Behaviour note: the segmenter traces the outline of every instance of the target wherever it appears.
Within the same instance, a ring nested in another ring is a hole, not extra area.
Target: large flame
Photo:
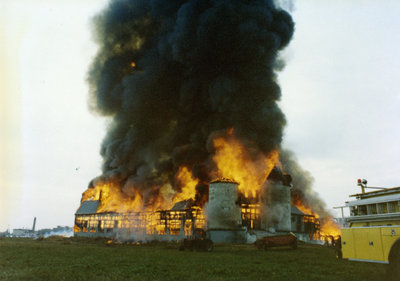
[[[335,223],[331,217],[326,217],[321,223],[321,227],[320,232],[321,236],[325,237],[332,236],[336,239],[337,238],[341,235],[340,228],[336,222]]]
[[[105,184],[98,184],[93,188],[89,188],[83,193],[82,198],[82,202],[88,200],[100,200],[100,205],[97,212],[137,212],[143,210],[143,202],[142,197],[139,193],[135,193],[134,196],[129,196],[129,197],[122,193],[122,192],[118,186],[112,183]]]
[[[267,157],[260,152],[255,159],[251,157],[245,146],[237,139],[233,137],[233,128],[228,133],[227,137],[221,137],[214,139],[213,143],[216,152],[213,158],[218,170],[213,176],[216,178],[226,178],[236,180],[239,184],[239,191],[243,193],[245,197],[251,196],[255,198],[269,174],[278,161],[279,155],[277,151],[272,151]]]
[[[118,185],[113,183],[105,183],[97,184],[93,187],[89,188],[83,193],[81,202],[88,200],[100,200],[100,205],[97,211],[98,213],[105,212],[125,212],[156,211],[170,208],[177,202],[195,198],[195,188],[199,181],[193,177],[189,168],[183,166],[179,168],[176,175],[176,179],[182,188],[180,192],[174,191],[168,183],[161,188],[161,192],[154,197],[150,204],[144,205],[143,197],[139,190],[133,189],[134,194],[127,195],[123,193]]]
[[[179,182],[183,186],[180,193],[178,193],[174,196],[173,203],[189,199],[194,199],[196,191],[195,188],[199,181],[198,179],[193,178],[192,172],[186,167],[180,167],[177,173],[176,177]]]

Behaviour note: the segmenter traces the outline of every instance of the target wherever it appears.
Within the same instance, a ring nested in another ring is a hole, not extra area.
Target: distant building
[[[6,232],[0,232],[0,237],[11,237],[11,234],[9,230],[4,231]]]
[[[25,238],[36,238],[36,232],[30,229],[13,229],[12,235],[11,235],[12,237]]]
[[[36,238],[37,236],[37,234],[35,230],[36,224],[36,217],[34,217],[32,229],[13,229],[12,236],[13,237],[30,238]]]

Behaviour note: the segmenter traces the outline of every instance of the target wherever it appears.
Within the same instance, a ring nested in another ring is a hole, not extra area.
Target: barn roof
[[[299,215],[304,216],[305,214],[296,207],[292,205],[291,206],[291,214],[294,215]]]
[[[193,203],[194,203],[193,199],[187,199],[189,200],[185,200],[175,203],[171,210],[172,211],[181,211],[186,210],[192,207]]]
[[[100,202],[99,200],[85,200],[80,206],[76,212],[75,215],[81,215],[92,214],[96,213]]]

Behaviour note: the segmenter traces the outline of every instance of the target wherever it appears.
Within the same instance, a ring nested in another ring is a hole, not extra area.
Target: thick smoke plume
[[[290,15],[270,0],[113,0],[104,11],[95,18],[94,30],[99,49],[88,75],[91,108],[100,115],[111,117],[108,132],[102,143],[101,154],[103,158],[103,175],[95,181],[116,181],[126,195],[133,195],[135,190],[141,190],[145,201],[159,193],[162,185],[169,183],[175,188],[180,188],[173,176],[182,164],[192,169],[194,176],[204,183],[208,182],[210,173],[214,168],[210,156],[214,152],[209,142],[212,138],[225,133],[229,128],[234,128],[234,135],[256,156],[259,152],[266,154],[280,147],[286,118],[276,103],[282,96],[275,71],[281,67],[281,61],[277,59],[278,52],[288,45],[294,30],[294,24]]]

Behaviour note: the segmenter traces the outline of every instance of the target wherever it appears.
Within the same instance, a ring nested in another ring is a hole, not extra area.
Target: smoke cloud
[[[180,188],[174,177],[178,167],[184,165],[190,167],[202,184],[208,181],[210,172],[214,167],[209,157],[213,152],[208,144],[212,137],[234,127],[234,135],[246,145],[249,151],[267,153],[280,147],[286,118],[277,104],[282,95],[277,80],[276,71],[282,67],[277,53],[287,46],[293,34],[294,23],[290,15],[270,0],[112,0],[104,11],[94,19],[94,33],[99,49],[88,74],[90,89],[90,106],[93,111],[110,119],[109,127],[101,148],[103,175],[94,181],[111,181],[119,183],[124,193],[130,195],[137,189],[141,190],[145,201],[160,191],[159,187],[167,183],[173,183],[174,188]]]
[[[291,192],[291,196],[293,203],[297,201],[302,203],[320,216],[323,221],[326,218],[331,217],[331,214],[327,211],[326,206],[324,202],[320,197],[312,188],[314,180],[312,176],[309,172],[305,170],[298,164],[295,154],[291,151],[286,149],[282,149],[280,155],[282,166],[285,172],[291,175],[293,187]]]

